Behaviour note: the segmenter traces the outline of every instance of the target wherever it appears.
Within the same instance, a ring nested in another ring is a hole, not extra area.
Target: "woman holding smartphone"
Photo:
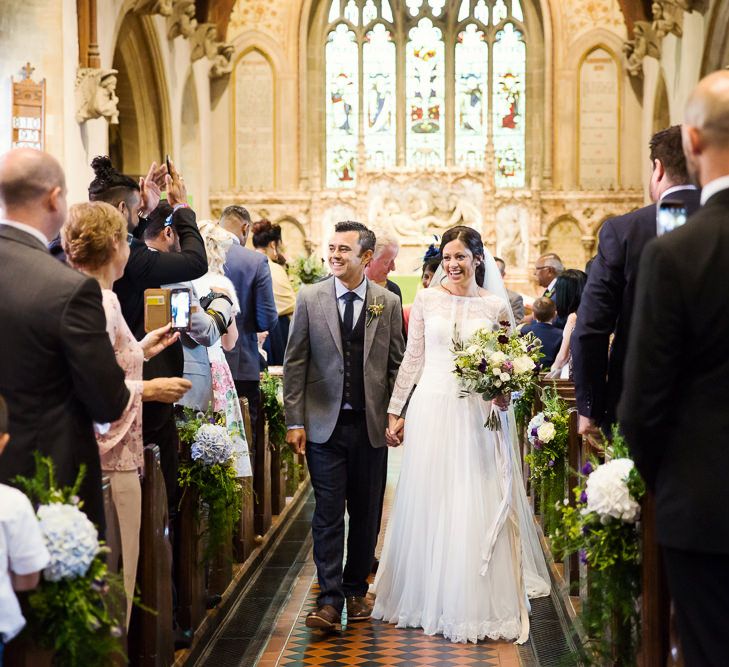
[[[139,476],[143,469],[142,401],[173,403],[181,398],[192,385],[183,378],[160,378],[144,381],[142,374],[143,363],[177,340],[179,334],[170,332],[170,325],[152,331],[139,342],[135,339],[124,319],[118,299],[112,289],[113,283],[122,276],[129,256],[129,237],[126,220],[116,208],[104,202],[88,202],[70,207],[68,219],[61,232],[63,247],[70,265],[100,282],[107,328],[119,365],[124,369],[130,394],[129,404],[121,418],[109,426],[99,426],[97,436],[103,474],[110,478],[112,497],[119,518],[125,590],[127,598],[127,627],[129,622],[139,554],[139,534],[141,522],[141,489]]]

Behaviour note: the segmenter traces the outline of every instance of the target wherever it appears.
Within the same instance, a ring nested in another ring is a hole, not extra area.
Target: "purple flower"
[[[593,467],[591,463],[588,461],[583,466],[581,470],[584,475],[588,475],[593,471]]]
[[[583,503],[587,503],[588,497],[587,499],[587,494],[585,490],[584,489],[581,493],[580,498],[580,502]]]
[[[531,435],[532,437],[536,437],[538,434],[538,428],[534,427],[531,431]]]
[[[480,373],[485,373],[487,369],[487,362],[485,358],[482,358],[482,359],[478,366],[478,369]]]
[[[510,361],[506,361],[503,366],[503,368],[506,372],[510,373],[514,370],[513,363]]]
[[[504,334],[500,334],[497,339],[500,344],[508,344],[509,340],[509,337]]]
[[[582,534],[585,536],[587,536],[588,535],[590,531],[588,527],[587,526],[583,526],[582,530]]]
[[[499,323],[502,327],[507,328],[510,326],[510,322],[508,321],[500,321]]]
[[[579,552],[579,558],[581,563],[586,564],[587,564],[587,557],[586,550],[582,549]]]
[[[542,448],[542,444],[540,440],[536,438],[533,444],[535,448],[536,449],[541,450]]]
[[[549,468],[554,467],[555,463],[554,459],[550,459],[547,464]]]

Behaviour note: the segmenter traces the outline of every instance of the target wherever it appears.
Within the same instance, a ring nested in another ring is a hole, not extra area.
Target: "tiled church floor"
[[[486,666],[517,667],[519,663],[516,648],[513,644],[501,642],[483,642],[476,645],[454,644],[438,636],[429,638],[419,629],[397,629],[392,625],[377,621],[360,622],[346,626],[341,634],[322,635],[305,628],[305,617],[315,604],[317,588],[313,563],[310,558],[308,564],[302,569],[268,643],[257,663],[258,667],[285,667],[317,665],[328,667],[341,667],[352,665],[363,667],[393,666],[404,667],[457,667]],[[390,451],[390,460],[383,526],[380,537],[382,541],[399,471],[400,451]]]

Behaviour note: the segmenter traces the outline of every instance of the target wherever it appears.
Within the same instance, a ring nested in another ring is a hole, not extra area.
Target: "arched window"
[[[526,33],[520,0],[325,0],[329,3],[325,33],[326,185],[331,188],[354,186],[360,169],[378,170],[401,166],[424,169],[455,165],[472,170],[484,170],[487,155],[492,154],[495,186],[516,188],[525,186]]]

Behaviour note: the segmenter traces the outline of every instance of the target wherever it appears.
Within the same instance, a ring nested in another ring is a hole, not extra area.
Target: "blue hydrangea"
[[[203,424],[198,430],[191,448],[191,455],[193,460],[200,461],[206,465],[223,464],[229,462],[233,455],[233,444],[226,429],[222,426],[214,424]]]
[[[50,555],[50,561],[44,572],[45,580],[55,582],[65,579],[71,579],[84,576],[93,560],[99,551],[98,533],[93,524],[79,508],[73,505],[55,503],[40,506],[37,513],[47,549]]]

